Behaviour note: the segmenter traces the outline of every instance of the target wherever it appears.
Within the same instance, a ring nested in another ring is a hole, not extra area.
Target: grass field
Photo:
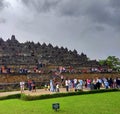
[[[0,114],[120,114],[120,100],[119,102],[120,96],[120,92],[110,92],[106,93],[92,94],[85,95],[73,96],[58,98],[42,100],[30,101],[23,101],[18,99],[6,100],[1,100],[0,103]],[[52,109],[52,104],[57,102],[60,103],[60,108],[57,112]]]

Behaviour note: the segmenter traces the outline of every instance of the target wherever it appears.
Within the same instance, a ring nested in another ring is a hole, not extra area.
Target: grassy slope
[[[120,114],[120,100],[119,102],[120,96],[120,92],[112,92],[110,93],[94,94],[88,95],[74,96],[59,98],[45,100],[29,101],[24,101],[15,99],[11,100],[6,100],[0,101],[0,114],[57,114],[55,113],[64,114]],[[56,113],[53,109],[52,111],[52,103],[56,103],[54,102],[59,102],[60,104],[60,110],[57,112]]]

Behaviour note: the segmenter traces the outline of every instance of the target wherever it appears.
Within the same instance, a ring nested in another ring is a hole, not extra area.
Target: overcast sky
[[[46,44],[50,43],[54,46],[58,45],[56,46],[62,47],[60,46],[66,47],[70,50],[76,49],[80,55],[81,51],[82,52],[86,54],[90,59],[97,59],[97,60],[106,58],[110,55],[111,56],[115,56],[119,58],[120,58],[120,0],[0,0],[0,37],[1,37],[5,40],[11,37],[12,34],[14,34],[19,42],[31,41],[43,43],[44,41]]]

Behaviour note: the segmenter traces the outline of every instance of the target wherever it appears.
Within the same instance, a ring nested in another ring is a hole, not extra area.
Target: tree
[[[107,66],[108,64],[111,68],[115,69],[118,69],[120,66],[120,59],[114,56],[108,56],[106,60]]]
[[[118,71],[119,69],[120,71],[120,59],[115,56],[108,56],[107,59],[103,60],[99,60],[99,64],[102,65],[108,65],[109,67],[110,68],[111,68]]]
[[[106,64],[106,60],[99,60],[99,64],[102,66]]]

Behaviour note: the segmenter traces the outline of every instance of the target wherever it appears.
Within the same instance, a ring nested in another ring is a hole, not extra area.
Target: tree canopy
[[[111,68],[115,70],[120,70],[120,59],[115,56],[109,56],[104,60],[99,60],[99,64],[102,65],[106,65],[110,67],[108,68]]]

